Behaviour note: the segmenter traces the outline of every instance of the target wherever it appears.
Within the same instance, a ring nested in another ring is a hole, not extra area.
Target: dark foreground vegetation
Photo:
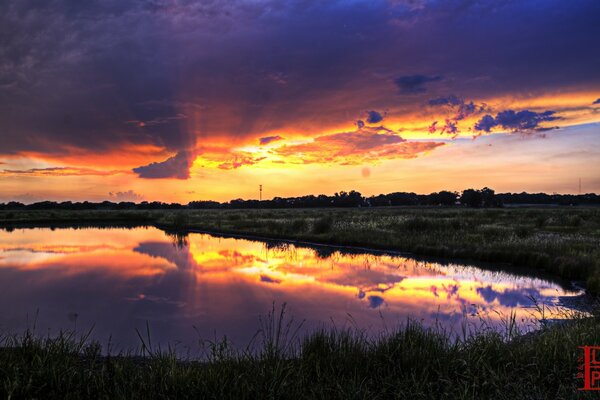
[[[440,330],[428,330],[411,323],[373,339],[356,330],[318,331],[304,338],[294,337],[292,325],[285,322],[283,312],[268,319],[258,336],[258,343],[253,350],[235,351],[223,340],[206,344],[206,356],[201,360],[181,360],[173,352],[152,350],[150,335],[140,334],[141,350],[107,357],[99,345],[66,333],[53,338],[39,338],[29,332],[19,337],[5,337],[0,348],[0,398],[38,398],[150,399],[157,398],[260,399],[375,399],[379,398],[434,399],[569,399],[596,398],[597,392],[581,392],[582,380],[577,375],[582,345],[600,343],[600,322],[596,319],[579,317],[567,323],[543,328],[537,333],[519,336],[512,329],[514,321],[507,317],[505,332],[485,331],[456,340]]]
[[[418,255],[511,264],[515,266],[542,270],[564,279],[583,281],[591,293],[600,294],[600,208],[591,207],[547,208],[507,208],[475,209],[450,207],[414,208],[386,208],[267,210],[91,210],[87,211],[45,210],[0,211],[0,226],[9,229],[21,226],[45,225],[50,226],[117,223],[154,225],[171,232],[208,231],[216,233],[250,235],[272,238],[412,252]]]

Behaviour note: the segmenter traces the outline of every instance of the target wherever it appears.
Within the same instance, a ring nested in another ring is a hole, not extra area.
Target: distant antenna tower
[[[581,194],[581,178],[579,178],[579,186],[578,191],[579,189],[579,194]]]
[[[260,184],[259,187],[259,201],[262,201],[262,184]]]

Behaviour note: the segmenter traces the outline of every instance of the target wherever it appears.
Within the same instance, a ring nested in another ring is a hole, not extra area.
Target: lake
[[[272,308],[287,304],[286,312],[298,322],[303,321],[300,333],[321,327],[358,328],[370,335],[377,335],[411,319],[460,334],[466,330],[502,329],[504,322],[512,313],[521,330],[535,329],[543,311],[544,318],[564,318],[566,308],[560,300],[581,295],[581,291],[556,281],[467,265],[426,261],[383,252],[351,251],[334,247],[314,247],[213,236],[196,232],[177,239],[154,227],[127,228],[43,229],[0,230],[0,333],[20,333],[29,328],[40,334],[55,334],[61,330],[75,330],[80,334],[93,328],[91,336],[105,346],[110,342],[113,349],[138,348],[140,343],[136,329],[145,334],[148,326],[154,345],[175,346],[178,352],[196,354],[200,340],[213,340],[227,336],[239,349],[248,344],[260,328],[260,321]]]

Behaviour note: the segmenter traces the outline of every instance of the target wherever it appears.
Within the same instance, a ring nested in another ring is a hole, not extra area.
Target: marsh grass
[[[483,329],[458,339],[440,327],[426,328],[412,320],[394,329],[385,329],[380,335],[370,335],[356,327],[319,329],[304,336],[297,335],[301,324],[288,317],[284,305],[279,310],[274,307],[261,321],[261,328],[250,345],[242,350],[235,350],[226,338],[202,343],[207,353],[201,360],[179,359],[172,348],[161,349],[152,343],[150,328],[139,332],[140,349],[107,355],[99,344],[90,340],[90,331],[79,336],[67,331],[54,337],[40,337],[30,330],[19,336],[0,336],[0,398],[114,398],[121,399],[180,398],[230,398],[241,399],[274,398],[290,399],[307,398],[357,399],[370,398],[408,398],[412,399],[473,398],[529,399],[540,398],[595,398],[588,393],[577,391],[581,383],[576,377],[580,345],[600,343],[600,325],[595,317],[573,314],[570,322],[542,327],[534,333],[523,334],[518,330],[514,314],[506,316],[503,329]]]

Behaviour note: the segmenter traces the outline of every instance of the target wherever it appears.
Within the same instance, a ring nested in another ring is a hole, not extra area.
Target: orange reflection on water
[[[526,329],[535,325],[534,302],[553,307],[544,317],[562,318],[564,309],[558,306],[561,296],[576,296],[580,292],[565,289],[558,283],[465,265],[436,263],[381,253],[354,253],[330,247],[313,248],[193,234],[178,242],[156,228],[96,229],[29,229],[10,232],[0,231],[0,285],[1,327],[13,330],[22,328],[24,316],[39,310],[44,326],[54,329],[69,328],[65,315],[75,315],[96,327],[99,337],[119,337],[124,344],[133,339],[135,328],[149,320],[159,341],[191,343],[198,334],[204,337],[225,334],[238,343],[246,344],[258,329],[258,317],[265,314],[273,303],[287,303],[295,318],[306,321],[306,329],[323,324],[352,324],[376,333],[408,318],[422,321],[426,325],[441,324],[444,328],[457,331],[466,325],[479,326],[483,320],[492,327],[512,313]]]
[[[105,274],[116,274],[128,277],[162,274],[166,269],[176,267],[172,263],[133,251],[140,240],[164,240],[164,234],[154,229],[136,229],[135,238],[130,230],[124,229],[58,229],[54,230],[46,229],[31,229],[12,232],[0,231],[0,268],[7,267],[29,270],[44,270],[53,269],[57,275],[79,274],[92,269],[100,270]]]

